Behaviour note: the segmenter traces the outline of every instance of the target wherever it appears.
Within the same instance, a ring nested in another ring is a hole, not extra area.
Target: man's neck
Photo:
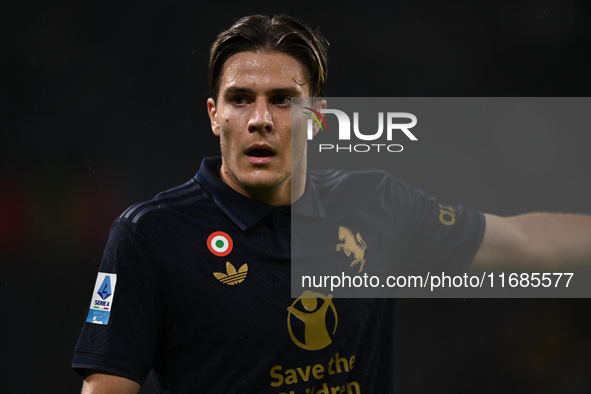
[[[304,194],[306,178],[305,173],[296,177],[291,177],[281,184],[272,188],[249,188],[239,184],[227,171],[223,171],[225,166],[221,165],[219,172],[221,180],[233,189],[246,197],[275,207],[282,206],[289,206]],[[297,187],[293,188],[294,184]]]

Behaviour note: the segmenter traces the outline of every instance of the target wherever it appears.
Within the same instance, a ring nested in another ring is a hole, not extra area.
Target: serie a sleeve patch
[[[116,286],[117,274],[99,272],[92,296],[92,300],[90,306],[86,322],[91,323],[104,325],[108,324],[111,310],[112,309]]]

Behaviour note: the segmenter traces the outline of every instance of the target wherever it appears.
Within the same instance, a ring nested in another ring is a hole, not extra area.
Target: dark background
[[[211,134],[206,113],[208,47],[218,33],[239,17],[254,13],[289,13],[321,31],[331,43],[327,96],[587,96],[589,89],[589,4],[583,1],[502,1],[492,2],[390,2],[288,3],[269,6],[230,2],[202,3],[191,1],[126,3],[101,1],[8,2],[1,10],[0,161],[0,393],[78,392],[82,381],[70,369],[71,356],[87,309],[110,224],[127,206],[185,181],[195,174],[202,157],[218,152],[218,140]],[[399,300],[397,315],[397,381],[400,392],[472,393],[586,393],[591,391],[591,305],[588,300],[465,300]],[[539,210],[590,213],[587,150],[590,142],[589,129],[538,133],[526,124],[519,135],[494,138],[475,129],[466,135],[441,135],[440,151],[412,151],[423,165],[401,168],[395,175],[446,202],[503,215]],[[140,392],[152,393],[149,382]]]

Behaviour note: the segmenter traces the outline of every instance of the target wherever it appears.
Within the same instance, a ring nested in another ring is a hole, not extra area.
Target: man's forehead
[[[239,88],[248,89],[257,88],[286,89],[292,90],[296,89],[304,94],[308,94],[308,89],[303,86],[307,81],[305,69],[299,61],[293,57],[287,54],[279,52],[254,52],[247,51],[234,54],[226,60],[222,68],[221,91],[231,88]]]

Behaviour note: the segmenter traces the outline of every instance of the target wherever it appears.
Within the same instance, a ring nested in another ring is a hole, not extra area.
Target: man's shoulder
[[[185,211],[189,209],[198,209],[198,202],[206,200],[209,196],[205,188],[200,183],[196,176],[187,182],[159,193],[151,199],[135,204],[131,206],[121,214],[117,220],[131,224],[136,224],[148,217],[154,219],[171,212]]]
[[[362,207],[374,209],[386,208],[392,211],[404,210],[411,206],[416,195],[421,191],[396,178],[386,170],[380,169],[360,169],[356,170],[323,170],[309,171],[310,176],[313,186],[326,207],[331,206],[336,209],[342,209],[343,205],[355,207]]]
[[[309,174],[316,184],[320,185],[327,184],[335,185],[336,184],[351,182],[360,180],[364,180],[367,182],[375,182],[391,176],[388,171],[379,169],[365,169],[347,170],[326,169],[322,170],[309,170]]]
[[[359,188],[371,189],[380,188],[387,186],[398,189],[406,189],[411,186],[393,177],[387,170],[379,169],[368,169],[342,170],[328,169],[326,170],[310,170],[309,175],[315,186],[319,189],[329,189],[334,192],[338,189]]]

